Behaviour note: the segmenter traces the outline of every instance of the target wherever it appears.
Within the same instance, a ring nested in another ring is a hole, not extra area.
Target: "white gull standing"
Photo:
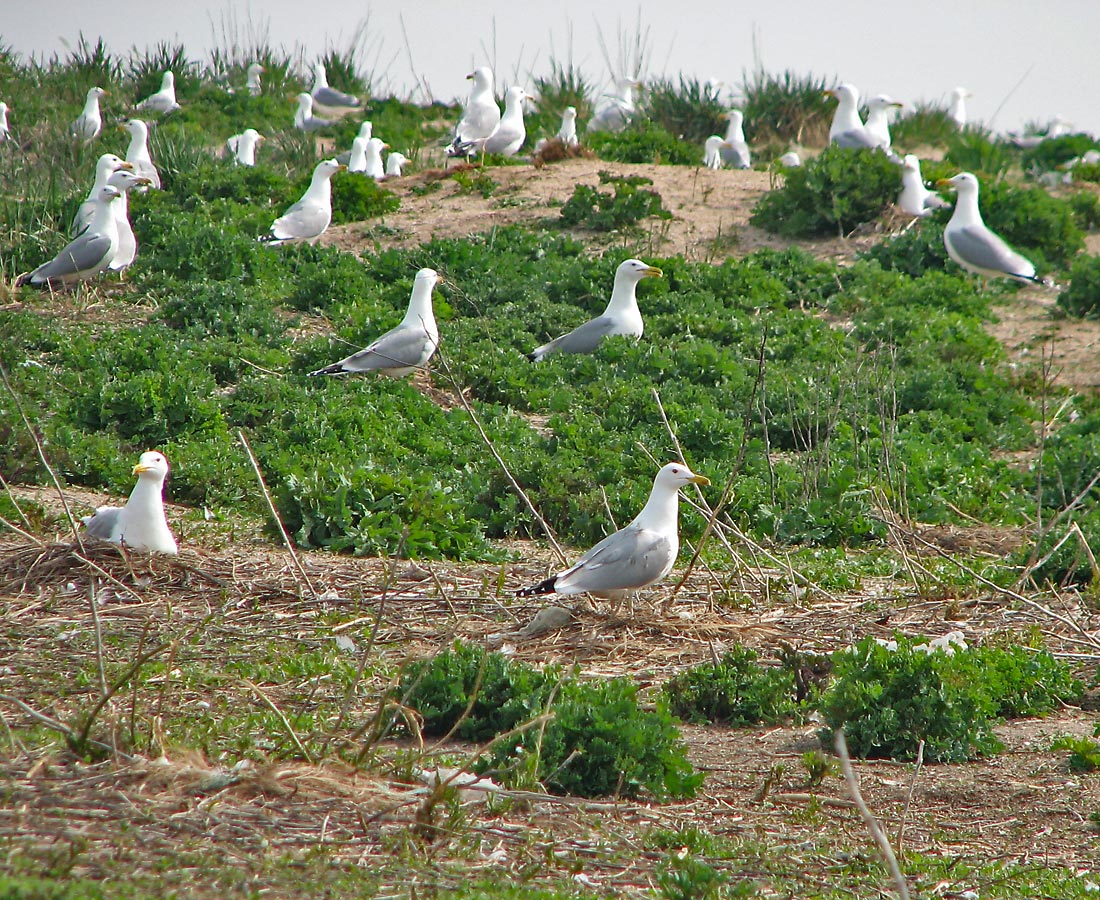
[[[112,173],[120,169],[133,169],[132,165],[116,155],[108,153],[100,156],[96,164],[94,182],[85,200],[78,208],[70,228],[70,236],[76,236],[88,228],[98,208],[98,199],[101,189],[106,186]]]
[[[864,128],[875,140],[878,146],[889,151],[892,142],[889,130],[889,116],[890,110],[900,108],[904,105],[885,94],[880,94],[867,100],[868,114]]]
[[[523,107],[526,100],[533,99],[522,87],[514,86],[507,90],[505,98],[505,109],[497,127],[484,143],[484,152],[498,154],[508,157],[515,156],[526,138]]]
[[[100,132],[102,128],[102,116],[100,108],[100,99],[108,93],[100,87],[93,87],[88,90],[82,113],[69,125],[69,132],[70,136],[85,143],[92,141]]]
[[[253,62],[248,66],[246,80],[246,88],[251,96],[260,96],[262,89],[261,74],[265,71],[263,66],[257,62]]]
[[[636,111],[632,92],[641,86],[640,82],[633,78],[618,78],[611,93],[604,95],[604,102],[598,107],[587,125],[587,131],[592,132],[604,131],[619,132],[626,128]]]
[[[10,129],[8,121],[8,116],[9,108],[8,104],[4,102],[0,102],[0,144],[10,139]]]
[[[128,195],[130,191],[143,188],[149,185],[149,179],[127,169],[120,169],[111,174],[107,184],[120,191],[121,195],[111,206],[118,231],[118,244],[107,266],[108,271],[121,273],[133,263],[137,252],[137,241],[128,214]]]
[[[1018,281],[1043,283],[1035,275],[1035,267],[1030,261],[1015,251],[1001,238],[984,225],[978,204],[979,180],[971,173],[963,172],[941,183],[952,186],[958,194],[954,212],[944,231],[945,248],[952,259],[966,270],[987,277],[1008,277]]]
[[[179,550],[167,522],[162,495],[164,482],[170,469],[166,458],[159,452],[149,451],[142,454],[133,469],[138,479],[124,507],[100,506],[92,516],[84,516],[82,520],[90,537],[123,545],[134,550],[176,555]]]
[[[331,194],[331,176],[347,168],[333,159],[319,161],[314,170],[310,184],[303,196],[272,224],[269,235],[262,236],[260,240],[273,246],[278,246],[286,243],[305,242],[314,244],[329,226],[332,217]]]
[[[408,164],[409,159],[399,152],[393,152],[387,155],[385,166],[385,175],[392,177],[399,177],[403,174],[402,170],[404,165]]]
[[[176,98],[174,73],[166,70],[163,74],[160,89],[136,105],[135,109],[146,110],[162,114],[174,111],[180,108]]]
[[[955,123],[959,129],[963,129],[967,124],[967,113],[965,100],[973,95],[963,87],[957,87],[952,90],[952,95],[947,114],[948,118]]]
[[[500,122],[501,114],[493,93],[493,73],[491,69],[483,66],[476,69],[466,77],[473,82],[470,95],[460,120],[455,129],[452,141],[446,148],[446,155],[451,156],[467,156],[478,150],[496,129]]]
[[[704,144],[704,151],[703,162],[705,167],[709,169],[716,170],[723,167],[723,162],[721,152],[724,145],[729,146],[721,135],[711,135],[706,140]]]
[[[330,87],[327,78],[327,72],[323,62],[319,61],[314,64],[314,82],[310,93],[315,103],[322,106],[333,108],[353,108],[361,106],[361,100],[357,97],[343,92]]]
[[[107,185],[100,189],[97,195],[95,212],[88,228],[76,237],[51,260],[19,278],[16,286],[33,285],[67,285],[87,279],[103,271],[112,260],[118,247],[119,237],[117,224],[112,207],[122,195],[117,189]]]
[[[131,119],[117,127],[130,134],[130,142],[126,152],[126,161],[132,164],[134,174],[147,178],[151,187],[155,189],[161,189],[161,180],[158,172],[152,160],[148,145],[148,137],[149,133],[147,124],[139,119]]]
[[[859,91],[850,83],[843,83],[834,88],[823,93],[837,100],[838,104],[831,123],[829,134],[830,142],[847,149],[875,148],[879,143],[866,128],[859,116]]]
[[[314,131],[324,128],[333,124],[333,120],[322,118],[313,114],[313,97],[308,93],[302,92],[297,95],[297,106],[293,123],[295,128],[305,131]]]
[[[743,126],[743,115],[742,111],[734,109],[727,112],[724,116],[729,120],[724,140],[726,146],[721,147],[719,151],[724,164],[733,168],[746,169],[751,168],[751,154],[744,135]]]
[[[254,128],[249,128],[240,133],[227,139],[227,146],[237,164],[250,167],[255,165],[255,156],[259,145],[266,138]]]

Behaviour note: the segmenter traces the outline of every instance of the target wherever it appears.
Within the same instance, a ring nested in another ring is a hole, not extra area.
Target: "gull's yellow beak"
[[[475,78],[475,73],[469,73],[466,77],[467,80],[471,80]]]
[[[644,277],[650,277],[659,278],[663,276],[663,272],[660,268],[653,266],[649,266],[642,270]]]
[[[338,171],[347,171],[348,166],[345,164],[339,164],[338,167]]]
[[[133,474],[137,475],[150,470],[150,467],[138,463],[134,466],[132,470]]]
[[[688,480],[692,483],[702,486],[706,486],[710,485],[710,480],[704,476],[695,474]]]
[[[823,96],[832,98],[836,98],[836,93],[833,89],[828,89],[823,92]]]
[[[948,179],[938,179],[935,183],[936,188],[941,188],[954,189],[954,184]]]
[[[123,161],[119,166],[120,169],[132,170],[134,167],[132,163],[127,161]]]

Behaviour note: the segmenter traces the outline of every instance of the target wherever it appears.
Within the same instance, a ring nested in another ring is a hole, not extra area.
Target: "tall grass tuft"
[[[217,27],[212,23],[212,48],[210,52],[210,69],[217,77],[227,82],[237,91],[244,90],[247,69],[253,63],[259,63],[264,70],[261,76],[262,95],[284,96],[294,94],[303,89],[303,81],[295,75],[295,56],[282,47],[275,47],[270,40],[270,17],[252,20],[250,9],[245,22],[241,22],[230,7],[229,12],[224,12]]]
[[[941,146],[959,136],[959,127],[949,116],[946,108],[935,103],[921,101],[916,104],[911,112],[907,112],[890,125],[891,138],[894,144],[911,150],[925,146]]]
[[[744,77],[741,92],[743,97],[744,127],[746,137],[750,144],[776,143],[783,144],[795,143],[813,146],[827,145],[832,108],[822,95],[832,82],[813,75],[797,75],[788,70],[777,76],[758,69],[752,75]]]
[[[191,96],[202,86],[202,66],[188,58],[185,47],[181,44],[173,45],[163,41],[139,53],[135,48],[130,57],[128,68],[132,84],[130,88],[132,102],[139,102],[159,90],[164,72],[171,71],[175,77],[175,87],[178,99]]]
[[[725,133],[725,124],[722,117],[727,110],[709,86],[702,84],[696,79],[685,80],[681,75],[677,84],[670,79],[658,79],[649,84],[641,106],[643,113],[652,121],[670,133],[686,141],[701,143],[710,135]]]
[[[592,110],[590,98],[593,92],[593,87],[572,62],[561,63],[551,57],[549,75],[531,76],[536,98],[536,110],[527,117],[529,134],[555,134],[560,125],[561,115],[567,107],[572,106],[577,110],[578,119],[583,122],[590,118]]]
[[[343,49],[332,46],[328,47],[320,59],[325,65],[329,84],[334,88],[360,97],[365,101],[381,86],[374,84],[376,71],[386,72],[387,67],[380,64],[382,48],[382,39],[371,34],[369,14],[359,22]]]
[[[92,86],[118,82],[121,78],[122,70],[121,61],[110,54],[101,36],[92,46],[81,32],[76,47],[70,50],[68,59],[61,63],[55,55],[51,64],[51,68],[64,70],[68,78],[84,86],[82,91]]]

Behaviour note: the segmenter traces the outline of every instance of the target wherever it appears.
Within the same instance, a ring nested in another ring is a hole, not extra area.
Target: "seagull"
[[[322,61],[317,61],[314,66],[314,83],[310,93],[314,102],[319,105],[329,107],[352,108],[361,106],[361,100],[357,97],[332,88],[328,85],[326,69]]]
[[[723,146],[729,146],[723,137],[719,135],[711,135],[705,140],[703,162],[705,167],[709,169],[716,170],[722,168],[723,162],[721,154],[721,150]]]
[[[506,157],[512,157],[518,152],[526,137],[526,130],[524,122],[523,105],[525,101],[534,99],[522,87],[512,86],[506,92],[504,112],[494,132],[484,141],[483,152],[502,155]]]
[[[162,114],[171,112],[180,108],[179,104],[176,99],[174,74],[170,71],[166,71],[163,75],[160,89],[136,105],[135,109],[146,110]]]
[[[369,140],[373,135],[372,121],[368,120],[364,120],[361,124],[356,138],[361,138],[365,141]],[[354,139],[353,141],[353,150],[345,151],[336,156],[337,161],[348,166],[350,171],[360,171],[357,169],[353,169],[351,165],[352,154],[354,149]]]
[[[255,155],[259,144],[267,139],[254,128],[247,128],[244,132],[230,137],[227,141],[227,146],[237,164],[245,166],[255,166]]]
[[[516,591],[517,598],[555,593],[565,595],[584,593],[610,600],[620,600],[629,593],[656,583],[668,575],[674,565],[679,549],[678,524],[679,489],[688,484],[709,485],[709,478],[694,473],[685,465],[676,462],[664,465],[656,475],[650,495],[644,507],[630,524],[600,541],[568,568],[532,586]]]
[[[297,95],[297,107],[294,119],[294,127],[300,130],[313,131],[324,128],[333,124],[333,120],[318,117],[313,114],[313,98],[309,93],[303,92]]]
[[[962,87],[956,87],[952,92],[952,97],[947,114],[948,118],[953,121],[959,129],[963,129],[967,123],[967,115],[965,103],[965,99],[973,96],[969,91]]]
[[[309,377],[374,371],[392,377],[400,377],[426,365],[438,346],[439,334],[432,307],[432,291],[442,279],[434,269],[422,268],[416,275],[406,315],[399,325],[384,334],[365,348],[338,362],[309,373]]]
[[[902,189],[897,202],[898,207],[909,215],[923,218],[931,215],[935,208],[948,208],[951,204],[926,187],[922,178],[919,158],[911,153],[902,158]]]
[[[614,335],[623,335],[639,337],[643,334],[643,321],[637,304],[636,291],[637,284],[644,278],[662,276],[662,270],[637,259],[628,259],[619,265],[616,271],[611,298],[603,314],[587,322],[570,332],[538,347],[526,356],[533,362],[537,362],[553,352],[572,353],[593,353],[603,338]]]
[[[262,93],[261,74],[265,71],[264,67],[257,62],[253,62],[248,67],[247,71],[246,88],[251,96],[258,96]]]
[[[368,140],[361,137],[356,137],[353,141],[347,164],[347,171],[354,173],[366,171],[366,155]]]
[[[163,485],[170,465],[160,452],[149,451],[142,454],[132,472],[139,477],[124,507],[100,506],[93,515],[81,518],[90,537],[123,545],[134,550],[176,555],[179,549],[167,523],[162,496]]]
[[[347,168],[333,159],[320,161],[314,169],[310,184],[303,196],[272,224],[269,235],[262,236],[259,240],[272,246],[305,241],[313,245],[330,225],[332,213],[331,200],[331,176]]]
[[[10,139],[10,130],[8,120],[9,105],[4,102],[0,102],[0,144]]]
[[[726,146],[719,148],[720,155],[724,164],[731,167],[741,169],[747,169],[751,167],[751,154],[744,136],[743,127],[743,113],[735,108],[724,115],[729,121],[725,138]]]
[[[1031,262],[1010,248],[1005,241],[985,226],[978,205],[979,181],[972,173],[964,172],[939,183],[953,187],[958,195],[953,214],[944,231],[944,243],[950,257],[966,270],[987,277],[1008,277],[1018,281],[1042,283],[1035,275],[1035,267]]]
[[[16,286],[33,285],[68,285],[91,277],[103,271],[111,261],[118,248],[119,238],[117,223],[111,206],[121,197],[121,191],[108,185],[101,188],[96,198],[96,211],[87,229],[74,239],[51,260],[17,279]]]
[[[563,112],[560,126],[556,136],[565,146],[570,147],[577,146],[578,140],[576,126],[577,109],[573,106],[567,106]]]
[[[102,126],[102,118],[100,108],[100,98],[108,93],[100,87],[93,87],[88,90],[82,113],[69,126],[69,136],[88,144],[100,133]]]
[[[888,151],[891,146],[891,137],[889,131],[889,110],[897,108],[903,108],[903,104],[883,93],[868,100],[867,104],[869,112],[864,128],[876,141],[877,145]]]
[[[629,123],[635,112],[632,90],[641,87],[641,83],[633,78],[618,78],[613,93],[605,95],[606,102],[597,110],[587,124],[587,131],[592,132],[602,131],[621,132]]]
[[[118,245],[107,267],[108,271],[121,273],[133,263],[137,252],[137,242],[128,215],[128,193],[135,189],[142,189],[150,183],[150,179],[125,169],[117,169],[109,178],[108,185],[120,191],[122,196],[111,205],[118,231]]]
[[[132,164],[135,174],[147,178],[150,186],[155,189],[161,189],[161,180],[158,172],[152,161],[148,146],[148,125],[140,119],[130,119],[126,123],[118,125],[118,130],[127,132],[131,135],[130,143],[126,152],[126,161]]]
[[[387,155],[385,166],[385,176],[400,177],[402,173],[403,166],[409,162],[409,159],[399,152],[393,152]]]
[[[502,116],[493,94],[493,71],[488,67],[479,67],[465,77],[474,83],[462,116],[454,131],[453,139],[446,149],[447,156],[462,156],[469,155],[470,149],[478,147],[496,130]]]
[[[847,149],[873,148],[879,146],[878,140],[868,131],[859,116],[858,110],[859,102],[859,91],[850,83],[842,83],[835,88],[824,92],[825,95],[835,98],[838,102],[829,131],[830,142]]]
[[[802,161],[800,155],[795,151],[788,151],[779,157],[777,161],[780,165],[792,168],[802,166]]]
[[[70,228],[70,236],[76,237],[88,228],[98,208],[98,199],[101,189],[106,186],[111,175],[119,169],[133,169],[132,165],[114,154],[102,154],[97,161],[94,183],[85,200],[77,210]]]

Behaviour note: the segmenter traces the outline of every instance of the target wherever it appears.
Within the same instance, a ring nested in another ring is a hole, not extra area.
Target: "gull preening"
[[[69,132],[70,136],[85,143],[92,141],[100,132],[102,128],[102,116],[100,108],[100,99],[108,93],[100,87],[93,87],[88,90],[82,113],[69,125]]]
[[[600,541],[571,566],[536,584],[516,592],[517,598],[555,593],[565,595],[588,593],[604,599],[618,600],[630,593],[652,585],[667,576],[676,561],[679,547],[678,526],[679,489],[691,483],[704,486],[710,483],[706,477],[694,473],[683,463],[668,463],[658,471],[646,505],[630,524]]]
[[[978,201],[979,187],[978,179],[972,173],[962,172],[943,182],[956,190],[957,196],[954,212],[944,231],[944,243],[949,256],[966,270],[987,277],[1008,277],[1018,281],[1043,283],[1035,274],[1035,267],[1030,261],[1015,251],[1001,238],[985,226],[980,213]]]
[[[925,186],[921,173],[919,157],[909,153],[902,160],[902,189],[897,202],[898,207],[909,215],[923,218],[929,216],[937,208],[950,207],[949,203]]]
[[[704,144],[704,151],[703,162],[705,167],[713,170],[717,170],[723,167],[723,161],[721,153],[722,146],[729,146],[721,135],[711,135],[706,140]]]
[[[255,155],[260,143],[267,139],[254,128],[249,128],[239,134],[234,135],[227,139],[227,146],[237,164],[250,167],[255,165]]]
[[[400,377],[425,366],[439,345],[439,334],[432,306],[433,290],[441,279],[435,270],[423,268],[416,275],[406,315],[399,325],[384,334],[365,348],[338,362],[309,373],[309,376],[335,375],[353,373],[376,372],[393,377]]]
[[[587,125],[587,131],[592,132],[602,131],[621,132],[630,122],[636,110],[633,97],[633,91],[641,86],[640,82],[632,78],[618,78],[615,84],[614,90],[604,96],[604,101],[596,110]]]
[[[122,545],[134,550],[176,555],[179,550],[167,522],[162,496],[163,486],[169,471],[169,465],[162,453],[149,451],[142,454],[132,470],[138,479],[124,507],[100,506],[93,515],[81,518],[89,537]]]
[[[106,184],[96,193],[94,214],[87,228],[75,238],[51,260],[19,278],[16,286],[31,285],[67,285],[90,278],[106,269],[118,249],[119,237],[117,222],[111,206],[121,198],[121,191]]]
[[[526,356],[534,363],[553,353],[593,353],[604,338],[614,335],[640,337],[643,333],[643,322],[637,302],[636,289],[639,282],[646,278],[663,276],[662,270],[637,259],[628,259],[619,265],[616,271],[612,295],[603,314],[587,322],[570,332],[538,347]]]
[[[320,161],[314,169],[310,184],[303,196],[272,224],[269,235],[262,236],[259,240],[273,246],[298,242],[315,243],[329,226],[332,214],[331,197],[331,176],[347,168],[333,159]]]
[[[327,72],[323,62],[317,61],[314,66],[314,82],[310,93],[314,102],[319,105],[334,108],[354,108],[361,106],[361,100],[357,97],[340,91],[330,87],[327,78]]]
[[[743,115],[742,111],[734,109],[727,112],[724,116],[729,120],[724,140],[724,146],[719,146],[719,152],[723,163],[727,166],[740,169],[747,169],[751,167],[751,154],[746,141],[743,129]]]
[[[324,128],[333,124],[333,120],[322,118],[313,114],[313,97],[308,93],[302,92],[297,95],[297,106],[294,118],[294,127],[300,130],[313,131]]]
[[[135,174],[148,179],[148,185],[155,189],[161,189],[161,180],[158,172],[152,160],[148,145],[148,125],[140,119],[131,119],[118,126],[119,130],[129,133],[130,141],[125,158],[132,166]]]
[[[501,113],[493,94],[493,73],[491,69],[483,66],[476,69],[466,77],[473,82],[470,95],[460,120],[455,129],[451,143],[446,147],[446,155],[451,156],[466,156],[479,149],[500,124]]]
[[[163,74],[160,90],[135,105],[135,109],[146,110],[163,114],[181,108],[176,99],[174,73],[166,70]]]

